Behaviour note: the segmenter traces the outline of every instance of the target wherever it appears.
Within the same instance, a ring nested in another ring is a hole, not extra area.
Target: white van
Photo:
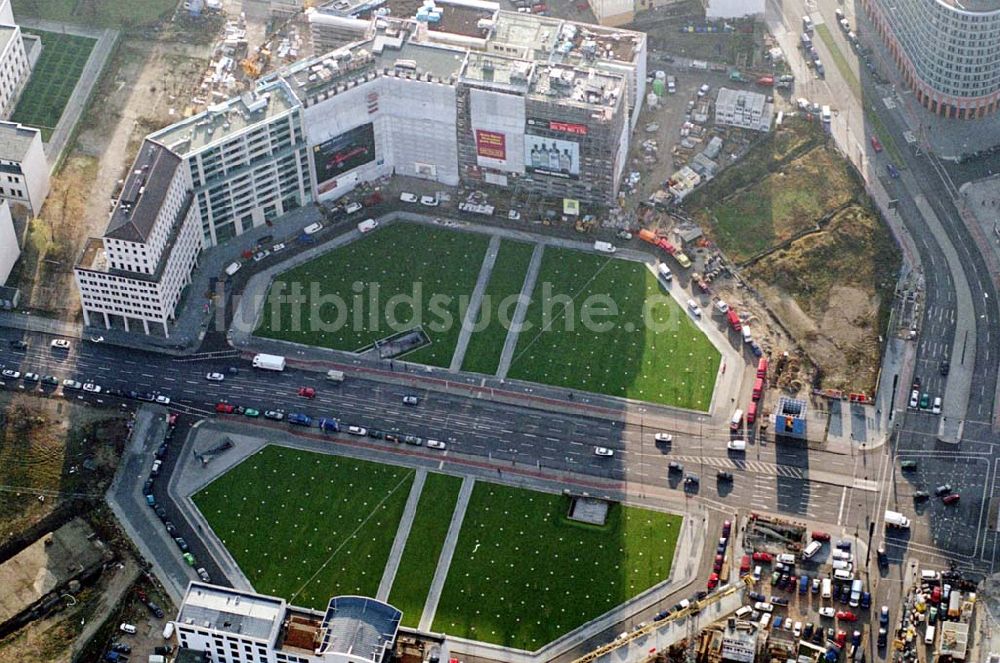
[[[234,275],[234,274],[240,270],[241,266],[240,262],[234,262],[230,264],[225,268],[225,273],[230,276]]]
[[[730,422],[731,430],[738,430],[742,426],[743,418],[743,413],[742,409],[736,409],[733,414]]]
[[[940,575],[938,571],[926,569],[921,571],[921,580],[925,582],[936,582],[940,579]]]
[[[771,613],[765,611],[760,618],[759,625],[761,629],[766,628],[770,624],[771,618]]]
[[[750,343],[753,339],[750,327],[746,324],[743,324],[741,329],[742,333],[743,341],[746,343]]]
[[[314,234],[322,230],[323,226],[321,223],[317,222],[309,225],[304,228],[303,231],[306,235]]]
[[[595,241],[593,247],[597,251],[604,253],[612,254],[616,252],[616,247],[612,244],[608,242],[602,241]]]
[[[803,559],[810,559],[814,556],[821,550],[822,546],[822,542],[816,540],[812,540],[806,547],[803,551]]]
[[[672,281],[672,274],[668,266],[664,263],[660,263],[657,267],[657,271],[659,278],[666,282]]]
[[[830,123],[832,120],[832,112],[830,106],[824,105],[821,109],[821,118],[824,123]]]
[[[935,626],[931,625],[927,625],[926,628],[924,641],[925,645],[933,645],[935,638]]]
[[[701,319],[701,310],[697,303],[693,299],[689,299],[686,304],[691,314],[696,318]]]
[[[753,577],[755,581],[760,581],[762,574],[762,569],[761,565],[756,565],[753,571]]]
[[[373,219],[369,218],[359,223],[357,226],[358,231],[362,233],[367,233],[373,230],[378,227],[378,222]]]
[[[834,571],[834,577],[836,580],[847,581],[853,580],[853,574],[850,570],[846,569],[838,569]]]
[[[822,580],[821,590],[821,594],[822,598],[827,599],[832,599],[832,583],[829,577]]]
[[[736,440],[730,440],[727,444],[727,449],[733,451],[745,451],[747,447],[747,441],[742,439],[738,439]]]
[[[852,563],[846,560],[842,560],[838,559],[832,561],[832,566],[833,570],[846,569],[850,570],[852,566]]]
[[[782,553],[777,556],[776,561],[783,564],[794,565],[796,561],[795,555],[788,553]]]
[[[861,579],[855,579],[852,584],[849,599],[849,607],[858,607],[859,605],[861,593],[863,588],[863,584]]]
[[[741,607],[735,611],[735,615],[737,618],[741,618],[753,612],[753,607],[746,605]]]

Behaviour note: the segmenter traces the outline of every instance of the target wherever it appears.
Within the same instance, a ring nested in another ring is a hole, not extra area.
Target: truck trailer
[[[254,358],[252,364],[254,368],[276,371],[283,371],[286,366],[285,356],[281,356],[266,354],[257,354]]]

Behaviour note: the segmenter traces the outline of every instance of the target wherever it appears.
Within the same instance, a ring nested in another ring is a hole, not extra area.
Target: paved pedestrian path
[[[379,601],[387,602],[413,522],[417,507],[428,472],[424,469],[417,469],[415,474],[414,479],[389,556],[376,596]]]
[[[441,551],[433,580],[426,601],[419,625],[421,631],[430,632],[446,578],[448,574],[465,515],[475,482],[474,478],[466,476],[463,481],[449,527],[448,533]]]
[[[484,258],[479,276],[471,297],[469,305],[463,320],[462,329],[449,368],[452,373],[460,370],[481,308],[483,295],[488,284],[495,264],[501,242],[501,235],[494,235],[491,239]]]
[[[518,304],[513,316],[510,328],[506,337],[496,376],[500,378],[505,379],[512,363],[520,331],[523,325],[540,269],[545,244],[537,243],[534,249],[520,294]]]

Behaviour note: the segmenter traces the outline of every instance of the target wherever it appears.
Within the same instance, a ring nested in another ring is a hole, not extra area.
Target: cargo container
[[[748,408],[747,413],[746,420],[748,424],[753,424],[756,418],[758,409],[758,402],[751,402]]]

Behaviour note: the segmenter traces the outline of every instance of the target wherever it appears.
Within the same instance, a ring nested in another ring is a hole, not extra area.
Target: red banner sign
[[[506,155],[505,134],[482,130],[476,130],[476,144],[478,157],[490,158],[505,161]]]
[[[549,121],[549,128],[554,131],[558,131],[578,135],[587,135],[588,131],[586,125],[554,121]]]

